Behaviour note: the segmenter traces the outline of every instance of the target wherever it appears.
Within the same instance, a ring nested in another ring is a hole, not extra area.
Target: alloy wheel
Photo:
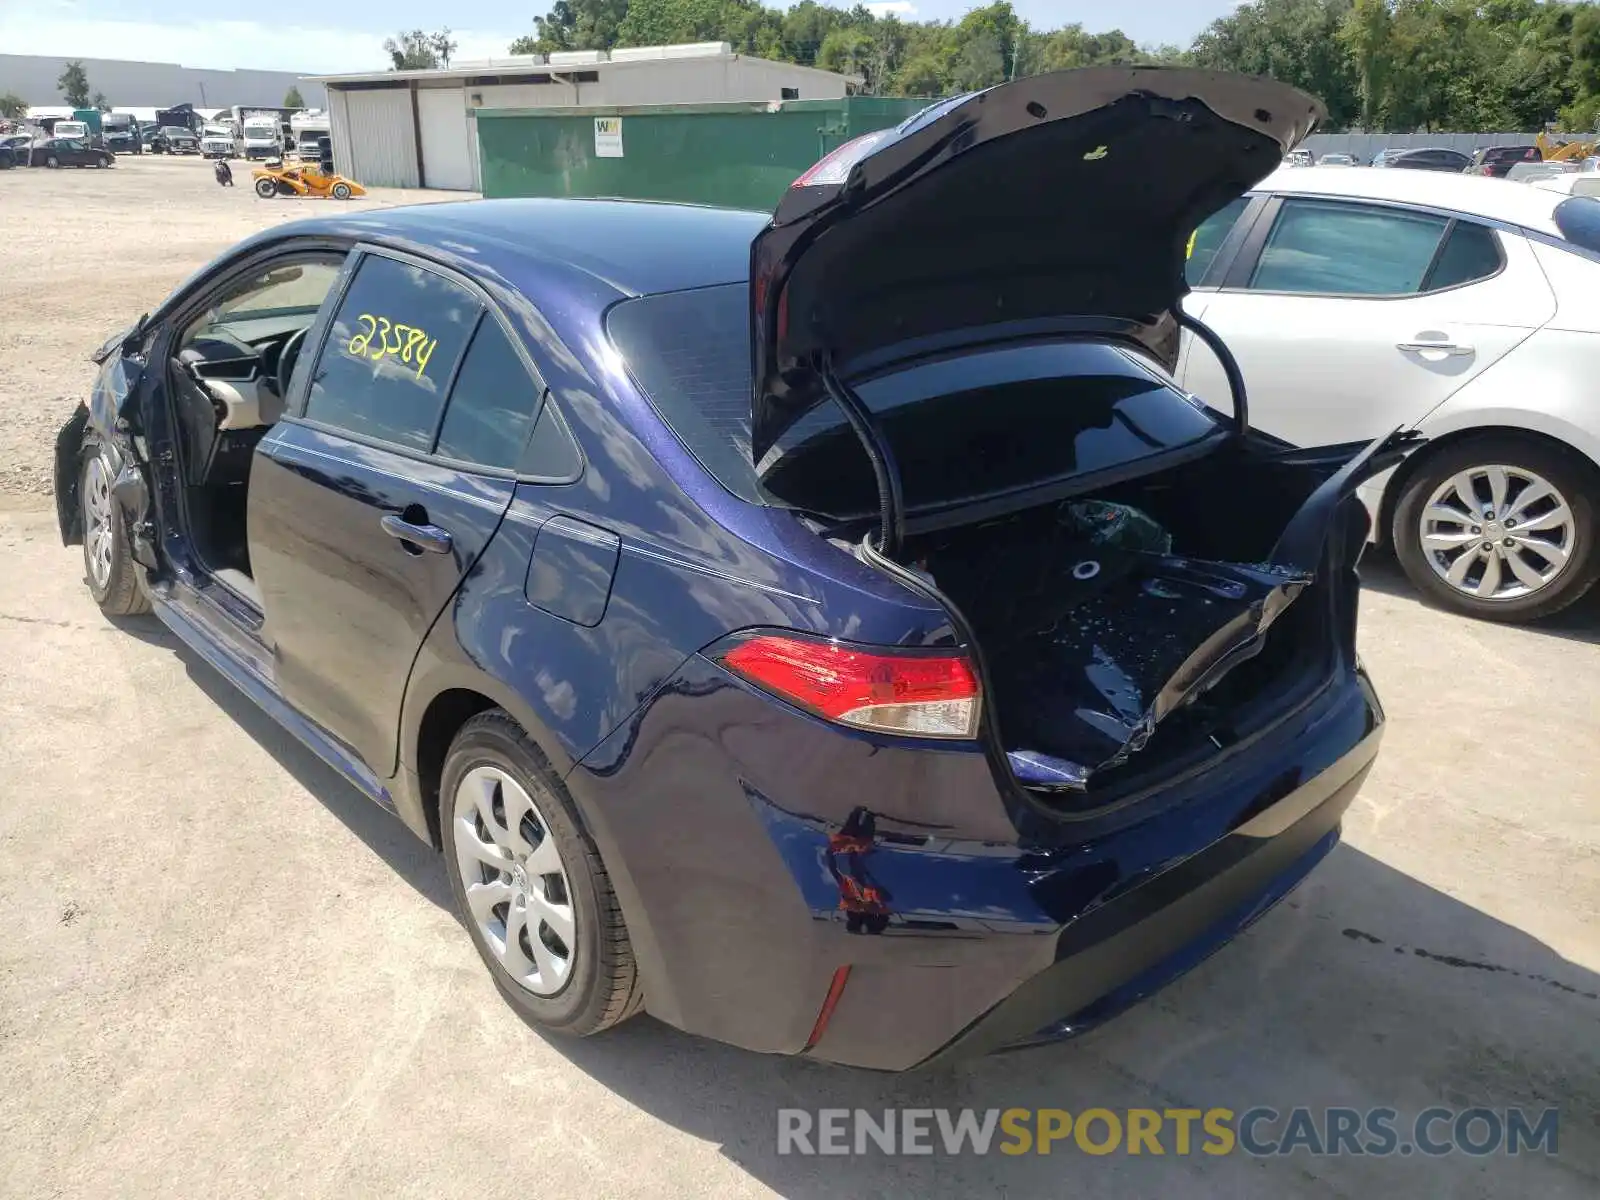
[[[577,943],[575,914],[567,872],[551,829],[528,792],[506,770],[482,764],[464,775],[452,801],[456,861],[471,918],[488,950],[517,985],[538,996],[552,996],[564,986],[571,973]]]
[[[110,475],[103,456],[97,455],[88,461],[84,483],[82,503],[85,526],[84,531],[87,566],[96,589],[103,590],[108,586],[111,575],[114,531],[111,516]]]
[[[1576,526],[1570,504],[1550,482],[1528,469],[1505,465],[1486,465],[1467,468],[1449,477],[1434,490],[1419,517],[1420,544],[1431,568],[1447,585],[1466,596],[1485,601],[1521,599],[1548,587],[1566,568],[1573,552]]]

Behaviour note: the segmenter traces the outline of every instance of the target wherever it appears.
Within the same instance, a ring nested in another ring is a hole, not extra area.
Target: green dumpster
[[[486,197],[609,197],[687,202],[770,211],[793,180],[824,154],[856,135],[895,125],[929,104],[928,100],[851,96],[843,99],[699,105],[476,110],[483,193]]]

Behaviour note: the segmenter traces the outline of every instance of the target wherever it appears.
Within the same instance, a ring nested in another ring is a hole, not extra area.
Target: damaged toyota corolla
[[[644,1009],[674,1026],[753,1049],[889,1070],[1066,1036],[1102,1020],[1202,959],[1284,896],[1328,851],[1377,750],[1383,715],[1356,655],[1357,562],[1368,526],[1355,486],[1400,458],[1407,442],[1297,449],[1250,429],[1243,385],[1223,344],[1180,312],[1189,231],[1273,170],[1319,115],[1313,99],[1277,83],[1202,72],[1112,68],[1034,77],[936,105],[900,126],[843,145],[795,182],[772,215],[600,200],[494,201],[380,210],[276,227],[231,250],[99,352],[99,382],[57,441],[57,492],[63,540],[82,544],[90,593],[112,615],[152,608],[179,638],[442,855],[464,926],[508,1002],[546,1029],[592,1035]],[[1181,324],[1228,366],[1233,395],[1199,400],[1171,382]]]

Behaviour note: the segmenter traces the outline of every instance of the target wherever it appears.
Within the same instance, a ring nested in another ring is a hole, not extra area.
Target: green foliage
[[[69,61],[57,81],[57,86],[61,94],[69,106],[75,109],[88,108],[90,96],[90,88],[86,73],[81,61]]]
[[[12,120],[22,119],[27,113],[29,106],[27,102],[15,93],[8,92],[0,95],[0,118]]]
[[[305,105],[297,86],[291,85],[285,95],[283,102],[283,107],[288,108],[304,108]]]
[[[1326,128],[1534,130],[1562,120],[1574,129],[1592,129],[1600,118],[1600,0],[1250,0],[1203,31],[1190,47],[1140,47],[1119,30],[1091,33],[1076,23],[1053,29],[1032,29],[1005,0],[973,8],[958,21],[911,21],[805,0],[783,10],[749,0],[557,0],[546,15],[534,19],[535,32],[511,44],[513,54],[719,40],[731,42],[737,51],[853,75],[866,93],[932,97],[985,87],[1022,75],[1096,65],[1152,62],[1181,63],[1279,78],[1322,98],[1330,113]]]
[[[390,56],[393,70],[417,70],[438,68],[441,64],[432,40],[438,35],[431,35],[420,29],[402,32],[396,37],[387,39],[382,47]]]
[[[112,107],[104,93],[100,91],[96,91],[91,99],[90,106],[100,112],[105,113],[112,111]]]

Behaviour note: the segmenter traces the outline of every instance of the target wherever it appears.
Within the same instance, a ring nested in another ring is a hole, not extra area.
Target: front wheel
[[[1524,622],[1551,616],[1580,599],[1600,577],[1600,559],[1595,546],[1595,471],[1571,452],[1528,437],[1483,437],[1463,442],[1426,457],[1408,481],[1395,509],[1392,533],[1399,562],[1418,589],[1453,611],[1495,621]]]
[[[567,791],[539,749],[505,711],[492,710],[467,721],[452,743],[440,785],[440,822],[448,875],[460,916],[502,995],[527,1019],[550,1030],[580,1036],[597,1033],[633,1015],[643,1004],[628,933],[609,877]]]
[[[262,198],[274,198],[277,193],[277,187],[275,181],[269,178],[262,178],[255,181],[254,189],[257,195]]]
[[[83,521],[83,554],[88,588],[101,611],[110,617],[134,615],[149,611],[149,601],[139,583],[137,565],[134,561],[121,514],[111,493],[114,472],[109,455],[101,446],[91,442],[86,444],[79,484],[79,498]]]
[[[352,192],[350,186],[346,183],[340,182],[334,184],[331,190],[332,197],[339,200],[347,200],[351,198]]]
[[[60,164],[58,157],[52,154],[46,157],[45,166],[50,169],[55,169],[59,168]]]

